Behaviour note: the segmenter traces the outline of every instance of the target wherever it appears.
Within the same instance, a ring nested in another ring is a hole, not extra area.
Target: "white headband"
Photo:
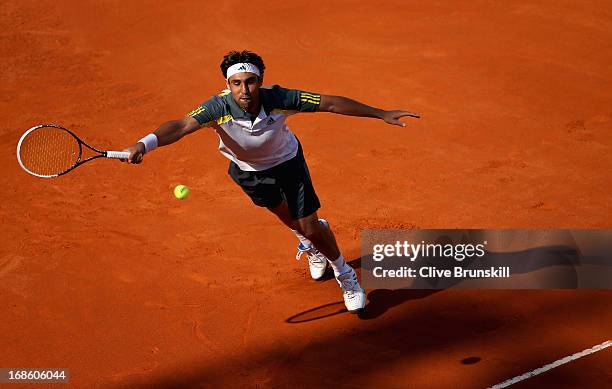
[[[249,63],[238,63],[229,67],[227,71],[226,80],[230,80],[228,79],[235,74],[243,72],[248,72],[253,73],[260,77],[261,75],[259,68],[253,64]]]

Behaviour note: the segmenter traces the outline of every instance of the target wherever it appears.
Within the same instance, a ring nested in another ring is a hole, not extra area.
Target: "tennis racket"
[[[128,159],[130,152],[104,151],[91,147],[69,130],[58,125],[50,124],[43,124],[32,127],[21,136],[17,146],[17,158],[20,165],[25,171],[37,177],[46,178],[54,178],[66,174],[84,163],[99,158]],[[83,145],[97,154],[83,159]]]

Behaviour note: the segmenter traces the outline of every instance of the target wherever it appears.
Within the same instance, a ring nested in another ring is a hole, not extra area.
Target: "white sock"
[[[336,260],[332,261],[328,259],[329,262],[334,272],[335,277],[337,277],[350,271],[351,267],[345,262],[344,258],[341,254]]]
[[[296,230],[292,229],[292,230],[301,243],[305,246],[308,247],[312,246],[312,242]]]

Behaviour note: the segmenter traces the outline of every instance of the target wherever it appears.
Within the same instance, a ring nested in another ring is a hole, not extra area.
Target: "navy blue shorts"
[[[301,144],[298,144],[298,151],[295,157],[269,169],[261,171],[243,171],[232,160],[229,166],[228,173],[257,206],[275,208],[286,200],[292,219],[299,219],[311,215],[320,208],[320,203],[313,186],[306,162],[303,155]]]

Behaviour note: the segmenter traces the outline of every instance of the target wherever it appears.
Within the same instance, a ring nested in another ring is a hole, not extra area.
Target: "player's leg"
[[[333,269],[335,278],[342,289],[345,305],[348,311],[355,313],[364,308],[366,299],[365,292],[361,287],[354,269],[346,263],[344,258],[341,254],[332,231],[327,222],[321,224],[316,212],[308,216],[296,220],[298,230],[302,232],[305,236],[313,242],[314,247],[318,248],[317,252],[323,253]]]
[[[286,201],[284,199],[278,206],[272,207],[267,208],[278,217],[280,221],[290,229],[296,236],[300,242],[300,247],[302,247],[304,251],[312,246],[312,242],[308,239],[301,233],[298,231],[297,226],[294,219],[292,218]],[[324,268],[322,271],[311,271],[311,275],[312,275],[314,279],[318,279],[322,277],[325,270]],[[298,252],[297,258],[299,259],[300,253]],[[320,268],[320,265],[315,267]]]
[[[320,251],[328,258],[337,258],[341,254],[332,231],[327,223],[321,223],[316,211],[310,215],[301,218],[294,221],[297,231],[311,241],[316,248]]]
[[[283,199],[279,205],[272,207],[267,208],[278,217],[281,222],[291,229],[295,229],[295,224],[293,219],[290,214],[286,201]]]
[[[296,221],[291,215],[286,201],[284,201],[276,207],[267,208],[273,213],[295,234],[299,241],[298,250],[296,257],[299,261],[303,254],[307,255],[311,277],[315,280],[321,280],[325,274],[328,266],[327,257],[317,250],[313,243],[301,232]],[[323,220],[318,222],[327,224],[327,222]]]
[[[326,221],[318,218],[317,211],[320,207],[320,202],[316,194],[302,150],[301,145],[298,144],[298,151],[295,157],[281,166],[277,171],[277,177],[285,202],[277,209],[272,210],[286,225],[290,219],[294,229],[312,243],[312,245],[326,257],[334,259],[339,256],[340,252],[331,229]]]
[[[279,176],[280,182],[290,215],[298,231],[313,243],[313,251],[320,260],[325,259],[333,268],[336,279],[342,288],[345,305],[350,312],[357,312],[365,306],[365,292],[359,284],[355,271],[346,263],[344,258],[341,254],[331,229],[326,221],[318,218],[317,211],[320,207],[320,203],[311,180],[307,165],[302,153],[301,147],[299,147],[297,156]]]

